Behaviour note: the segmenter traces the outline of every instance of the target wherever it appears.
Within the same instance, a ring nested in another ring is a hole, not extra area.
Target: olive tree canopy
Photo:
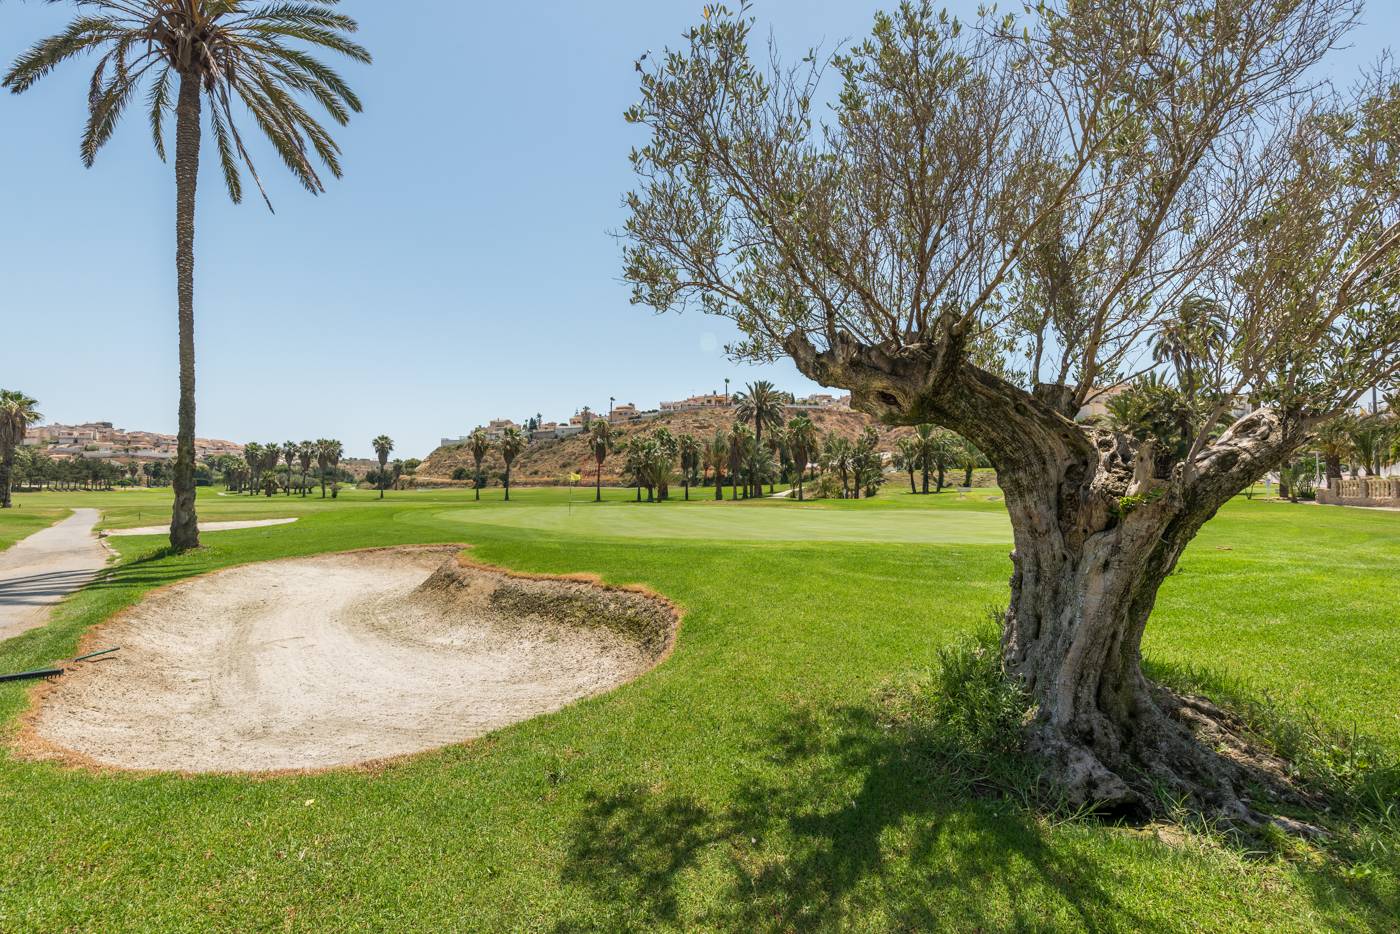
[[[624,264],[635,302],[665,311],[694,307],[735,320],[745,337],[730,350],[741,359],[791,358],[810,379],[851,390],[854,406],[894,424],[938,423],[968,438],[996,466],[1014,528],[1013,574],[1003,640],[1006,669],[1026,685],[1037,705],[1028,740],[1073,799],[1112,807],[1143,808],[1152,781],[1233,819],[1255,819],[1238,794],[1244,775],[1190,734],[1178,700],[1150,686],[1140,672],[1140,640],[1159,585],[1202,524],[1229,498],[1289,457],[1320,422],[1346,409],[1372,384],[1394,384],[1400,360],[1400,87],[1384,62],[1344,92],[1317,82],[1318,66],[1360,20],[1361,0],[1045,0],[1017,19],[989,14],[965,23],[918,1],[877,17],[870,37],[835,54],[784,63],[774,49],[755,57],[748,13],[717,8],[641,75],[641,99],[626,115],[648,135],[631,159],[639,182],[628,198]],[[1076,422],[1084,405],[1146,374],[1173,390],[1185,413],[1179,437],[1166,438]]]

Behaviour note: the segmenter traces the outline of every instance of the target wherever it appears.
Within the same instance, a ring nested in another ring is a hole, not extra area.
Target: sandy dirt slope
[[[459,742],[619,685],[652,667],[669,647],[676,621],[670,607],[656,598],[574,582],[517,579],[497,572],[461,567],[454,548],[435,547],[380,550],[266,562],[222,571],[166,587],[100,629],[96,640],[123,648],[109,659],[84,665],[47,690],[21,744],[40,754],[67,755],[122,768],[197,771],[254,771],[323,768],[394,756]]]
[[[77,509],[71,516],[48,528],[33,534],[0,553],[0,641],[45,624],[52,605],[94,579],[107,562],[109,554],[91,530],[100,516],[97,509]]]

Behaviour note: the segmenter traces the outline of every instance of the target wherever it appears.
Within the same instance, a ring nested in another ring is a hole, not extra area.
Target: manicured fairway
[[[484,560],[534,572],[597,572],[613,583],[646,582],[687,612],[676,652],[660,668],[613,692],[483,738],[370,773],[352,771],[272,779],[83,773],[0,753],[0,930],[681,929],[1371,930],[1393,928],[1400,915],[1400,826],[1379,824],[1346,848],[1299,846],[1285,855],[1244,851],[1208,836],[1166,837],[1086,820],[1046,820],[1004,801],[953,794],[917,748],[881,723],[881,687],[935,661],[937,650],[979,626],[1006,598],[1010,533],[994,491],[913,498],[892,488],[873,501],[631,504],[623,490],[598,507],[587,490],[516,490],[509,505],[493,490],[480,505],[462,491],[267,499],[200,494],[200,516],[212,520],[301,516],[296,524],[209,534],[200,553],[165,557],[159,538],[112,539],[126,562],[60,608],[50,626],[0,645],[0,670],[10,671],[70,656],[82,632],[160,583],[242,562],[378,545],[461,541]],[[1146,639],[1153,665],[1195,668],[1337,730],[1360,730],[1400,755],[1400,514],[1235,500],[1207,527],[1164,589]],[[0,542],[39,506],[98,505],[109,528],[157,525],[166,514],[169,491],[29,496],[0,521]],[[0,717],[8,735],[28,701],[25,687],[0,685]]]

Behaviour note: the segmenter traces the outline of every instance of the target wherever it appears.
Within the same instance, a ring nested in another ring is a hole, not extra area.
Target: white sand
[[[457,743],[614,687],[649,669],[665,654],[674,633],[675,615],[662,600],[576,582],[521,580],[493,571],[459,567],[455,548],[431,547],[380,550],[267,562],[213,573],[159,590],[100,629],[95,641],[123,649],[107,659],[82,665],[51,687],[31,720],[31,751],[61,755],[71,752],[99,764],[126,768],[195,771],[248,771],[310,769],[351,764]]]
[[[297,517],[272,519],[213,522],[199,522],[199,533],[266,527],[289,524],[298,521]],[[106,530],[102,534],[106,537],[126,537],[160,535],[168,534],[170,530],[168,525]]]

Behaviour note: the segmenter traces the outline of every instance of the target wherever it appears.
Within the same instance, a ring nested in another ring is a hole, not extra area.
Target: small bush
[[[1038,769],[1023,751],[1023,727],[1032,704],[1024,691],[1003,675],[997,635],[987,630],[939,651],[936,666],[888,687],[883,693],[881,706],[890,728],[905,731],[917,758],[942,783],[959,792],[990,791],[1025,800],[1033,796]]]

